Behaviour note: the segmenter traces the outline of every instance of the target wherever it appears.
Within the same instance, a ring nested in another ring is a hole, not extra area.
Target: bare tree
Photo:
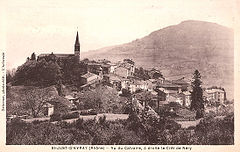
[[[24,106],[26,110],[30,110],[32,115],[34,118],[38,116],[39,116],[43,109],[44,104],[47,102],[52,100],[54,98],[52,97],[51,97],[48,91],[46,90],[48,89],[34,89],[26,91],[25,101],[24,104],[25,104]]]

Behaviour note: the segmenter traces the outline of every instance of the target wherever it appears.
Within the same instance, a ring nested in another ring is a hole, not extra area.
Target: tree
[[[29,60],[36,60],[36,56],[34,52],[33,52],[31,56],[31,59]]]
[[[58,64],[52,61],[47,62],[45,59],[41,59],[40,61],[32,60],[26,62],[18,68],[14,77],[14,85],[24,85],[43,86],[48,86],[56,84],[60,80],[62,75],[61,72],[60,68]]]
[[[190,108],[191,110],[195,110],[196,112],[196,117],[197,119],[203,117],[204,111],[204,104],[203,95],[203,91],[201,87],[202,82],[201,80],[201,76],[198,70],[195,70],[192,83],[191,86],[192,86],[191,99],[191,103]]]
[[[51,101],[52,100],[50,96],[49,91],[46,90],[48,89],[32,89],[25,92],[26,96],[25,94],[25,99],[22,100],[26,101],[24,103],[24,108],[29,111],[30,109],[31,114],[34,118],[39,116],[43,111],[43,107],[44,105],[47,101]]]
[[[12,75],[10,70],[7,70],[6,73],[6,83],[11,82],[13,79],[13,75]]]
[[[162,73],[159,73],[157,72],[153,74],[153,79],[157,79],[161,77],[162,78],[163,77]]]
[[[131,59],[124,59],[123,61],[133,65],[136,63]]]
[[[138,77],[139,78],[144,80],[148,80],[150,78],[148,74],[148,71],[144,69],[141,67],[140,68],[136,68],[135,71],[134,76]]]

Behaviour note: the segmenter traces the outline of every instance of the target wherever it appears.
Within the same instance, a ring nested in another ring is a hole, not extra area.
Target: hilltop
[[[118,61],[127,58],[131,58],[136,62],[137,66],[141,66],[145,68],[150,68],[154,67],[160,69],[163,74],[166,78],[173,79],[177,77],[183,77],[191,78],[194,70],[198,69],[202,75],[203,82],[206,87],[215,85],[224,87],[226,89],[228,98],[233,100],[233,86],[234,65],[233,58],[234,60],[233,37],[233,30],[215,23],[201,21],[187,20],[189,21],[184,21],[177,25],[169,26],[165,28],[155,31],[144,37],[122,45],[112,46],[90,51],[82,54],[82,58],[97,59],[102,59],[104,58],[113,61]]]

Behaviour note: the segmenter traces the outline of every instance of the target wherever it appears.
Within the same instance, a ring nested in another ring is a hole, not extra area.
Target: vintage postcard
[[[185,0],[130,0],[90,0],[86,1],[82,0],[2,0],[1,5],[1,20],[0,24],[1,46],[1,140],[0,151],[150,151],[237,151],[239,130],[238,114],[239,104],[238,85],[239,64],[238,60],[239,54],[238,36],[239,30],[239,1],[233,0],[205,0],[201,1]]]

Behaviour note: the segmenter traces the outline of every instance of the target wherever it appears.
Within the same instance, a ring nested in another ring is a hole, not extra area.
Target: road
[[[95,117],[97,121],[99,118],[104,116],[104,115],[106,116],[106,120],[108,121],[121,120],[125,120],[127,119],[129,115],[127,114],[119,114],[105,113],[101,113],[103,114],[91,115],[80,115],[79,118],[70,119],[62,120],[69,123],[71,123],[75,121],[80,118],[81,118],[86,121],[87,120],[93,120]],[[53,122],[51,123],[57,123],[57,121]]]

